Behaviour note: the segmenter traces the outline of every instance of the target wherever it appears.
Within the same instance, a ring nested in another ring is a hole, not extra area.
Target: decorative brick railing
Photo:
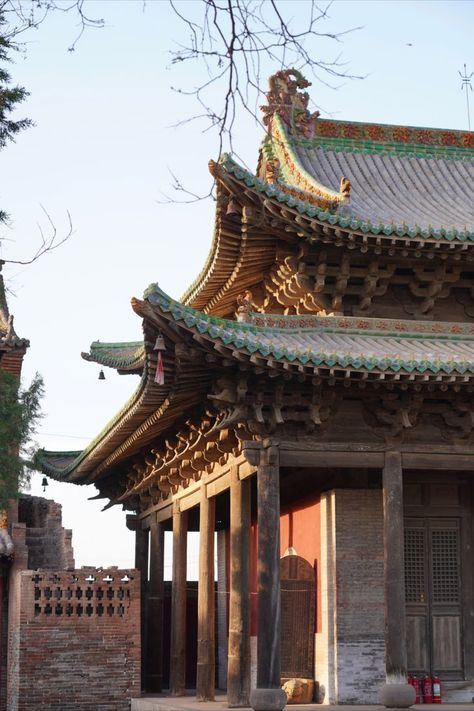
[[[31,576],[34,584],[34,617],[40,616],[56,618],[64,615],[68,617],[122,617],[129,614],[131,602],[131,590],[133,589],[134,575],[128,571],[109,570],[105,571],[79,571],[59,573],[41,572],[36,572]]]
[[[18,572],[13,582],[16,614],[10,633],[10,668],[7,707],[10,711],[87,711],[100,708],[106,711],[127,711],[130,707],[130,698],[140,696],[140,574],[136,570],[83,568],[79,570],[23,570]]]

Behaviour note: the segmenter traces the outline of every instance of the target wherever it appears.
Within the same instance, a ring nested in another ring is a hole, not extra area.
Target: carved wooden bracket
[[[242,373],[237,381],[230,378],[220,378],[215,385],[215,392],[209,395],[218,413],[216,426],[218,430],[240,427],[250,434],[263,436],[278,432],[285,432],[292,435],[300,433],[308,434],[323,427],[337,408],[338,398],[334,389],[314,381],[309,388],[307,380],[303,386],[287,380],[283,377],[275,377],[272,382],[262,381],[249,373]]]
[[[365,419],[376,435],[392,442],[401,442],[406,431],[417,426],[421,419],[424,397],[422,393],[414,391],[389,391],[367,397],[364,401],[363,414]]]

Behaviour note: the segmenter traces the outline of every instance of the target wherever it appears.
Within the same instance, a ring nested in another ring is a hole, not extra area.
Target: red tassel
[[[159,385],[164,385],[164,368],[163,363],[162,356],[160,351],[158,351],[157,361],[157,365],[155,377],[155,382]]]

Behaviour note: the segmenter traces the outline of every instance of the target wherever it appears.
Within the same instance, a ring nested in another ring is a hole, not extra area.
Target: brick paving
[[[223,711],[228,709],[225,695],[216,695],[215,702],[198,702],[192,695],[172,698],[162,695],[149,695],[139,699],[131,699],[131,711]],[[346,711],[350,709],[354,711],[373,711],[377,709],[381,710],[385,707],[378,705],[337,705],[329,706],[317,704],[309,704],[305,705],[290,705],[285,708],[295,711],[336,711]],[[474,711],[474,703],[461,703],[459,704],[442,704],[443,711]],[[423,704],[410,707],[416,711],[439,711],[441,705],[435,704]]]

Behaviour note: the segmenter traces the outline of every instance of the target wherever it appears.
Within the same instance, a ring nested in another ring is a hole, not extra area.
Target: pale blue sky
[[[37,440],[49,449],[81,449],[110,418],[136,386],[136,379],[107,372],[106,382],[97,381],[98,368],[79,357],[92,340],[133,340],[141,338],[140,322],[129,306],[131,296],[141,296],[148,283],[157,281],[172,296],[179,297],[201,269],[211,241],[214,217],[211,201],[191,205],[159,204],[160,194],[169,190],[169,168],[201,194],[210,188],[207,160],[217,157],[217,138],[196,122],[175,130],[170,125],[197,112],[192,99],[175,94],[169,87],[198,85],[204,76],[201,63],[170,69],[168,50],[183,39],[183,29],[164,1],[132,2],[90,2],[92,14],[106,18],[107,28],[86,32],[74,53],[66,52],[75,32],[70,16],[56,14],[28,37],[28,52],[11,67],[14,78],[32,93],[21,112],[37,123],[1,154],[0,205],[13,216],[12,230],[4,231],[3,257],[25,257],[33,251],[38,240],[37,222],[43,222],[40,205],[47,209],[61,234],[66,228],[66,211],[71,213],[75,236],[59,250],[29,267],[4,267],[14,296],[9,298],[19,334],[32,340],[23,371],[27,382],[37,369],[46,379],[45,415]],[[329,59],[341,51],[351,73],[365,75],[365,79],[341,82],[337,92],[315,81],[309,92],[325,116],[352,120],[467,129],[466,109],[458,74],[464,62],[473,70],[472,41],[474,10],[473,2],[335,1],[324,30],[337,31],[361,25],[363,29],[346,36],[339,46],[322,40],[311,48],[314,55]],[[94,490],[52,483],[47,493],[63,503],[65,524],[72,527],[78,563],[131,565],[133,537],[124,530],[122,513],[114,510],[99,515],[97,502],[83,502]],[[233,142],[248,165],[255,166],[262,131],[243,113],[238,118]],[[283,2],[295,14],[303,12],[306,2]],[[185,4],[198,14],[201,4],[195,0]],[[264,75],[279,67],[266,66]]]

